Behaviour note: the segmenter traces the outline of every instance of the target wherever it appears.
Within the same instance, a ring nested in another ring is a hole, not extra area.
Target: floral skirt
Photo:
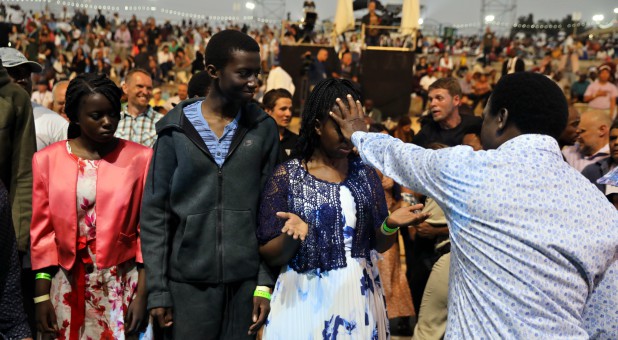
[[[384,297],[377,266],[373,265],[378,255],[373,251],[372,261],[351,257],[348,252],[346,256],[347,267],[325,272],[298,273],[288,267],[283,269],[276,284],[271,301],[271,310],[264,329],[263,340],[312,339],[362,339],[381,340],[390,338]]]
[[[124,318],[129,306],[135,295],[138,281],[138,271],[134,260],[130,260],[118,265],[103,269],[96,268],[96,264],[89,264],[85,265],[84,281],[85,285],[85,292],[83,297],[76,297],[85,300],[85,312],[83,325],[79,330],[78,339],[127,339],[136,338],[147,339],[152,338],[150,326],[144,335],[126,337],[124,333]],[[72,282],[76,279],[71,272],[61,268],[53,278],[50,293],[52,303],[55,309],[59,330],[57,339],[70,339],[71,323],[73,309],[78,308],[71,302],[75,300]],[[75,265],[84,265],[78,261]]]

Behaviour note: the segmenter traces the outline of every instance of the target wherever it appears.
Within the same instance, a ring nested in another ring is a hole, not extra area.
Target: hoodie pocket
[[[218,268],[216,251],[216,210],[213,209],[205,213],[200,214],[188,215],[186,220],[181,242],[178,248],[176,258],[176,268],[184,280],[191,281],[216,282],[218,278],[216,273]]]
[[[260,258],[258,251],[258,247],[257,238],[255,232],[255,214],[250,210],[223,210],[222,244],[223,254],[223,281],[234,281],[247,278],[256,277],[259,266]]]

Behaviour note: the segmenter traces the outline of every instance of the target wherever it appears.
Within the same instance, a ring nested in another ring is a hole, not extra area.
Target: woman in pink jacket
[[[110,80],[103,75],[85,74],[72,80],[67,90],[65,110],[72,124],[78,126],[80,133],[77,138],[56,143],[36,153],[33,159],[33,215],[31,229],[31,246],[32,266],[36,273],[35,296],[37,327],[44,335],[66,339],[121,339],[135,335],[146,318],[146,296],[139,238],[139,217],[143,187],[151,155],[151,149],[113,137],[120,118],[120,104],[121,90]]]

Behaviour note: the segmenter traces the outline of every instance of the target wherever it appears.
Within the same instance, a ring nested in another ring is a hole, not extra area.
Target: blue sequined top
[[[357,208],[357,223],[351,249],[352,257],[369,259],[370,250],[375,247],[374,233],[388,214],[384,193],[380,180],[375,170],[364,164],[360,158],[353,158],[349,160],[348,176],[342,183],[330,183],[314,177],[305,170],[299,159],[293,159],[276,167],[273,174],[266,184],[262,196],[258,221],[257,238],[261,245],[280,235],[285,221],[276,217],[276,212],[282,211],[294,213],[309,225],[307,237],[288,265],[299,273],[317,269],[323,271],[346,267],[344,243],[342,210],[340,204],[340,185],[346,186],[351,192]]]

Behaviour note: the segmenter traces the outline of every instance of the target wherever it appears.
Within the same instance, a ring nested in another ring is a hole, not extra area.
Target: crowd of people
[[[4,113],[0,118],[0,333],[9,339],[47,338],[83,339],[162,338],[253,339],[261,329],[263,339],[325,338],[386,339],[393,335],[413,335],[413,339],[466,338],[617,338],[618,238],[613,230],[618,223],[618,145],[616,68],[610,49],[590,68],[581,66],[583,46],[569,37],[559,44],[544,46],[531,57],[525,41],[499,41],[489,28],[477,45],[462,39],[449,46],[417,35],[418,61],[413,70],[414,95],[421,99],[420,112],[382,112],[362,86],[362,45],[356,33],[337,47],[336,64],[329,63],[329,48],[305,55],[309,95],[304,103],[298,134],[292,131],[296,73],[281,67],[278,45],[295,42],[289,33],[279,42],[277,28],[230,25],[218,28],[186,22],[178,25],[98,14],[91,18],[83,11],[27,15],[14,6],[0,11],[10,22],[0,49],[0,104]],[[373,35],[373,46],[388,38]]]

